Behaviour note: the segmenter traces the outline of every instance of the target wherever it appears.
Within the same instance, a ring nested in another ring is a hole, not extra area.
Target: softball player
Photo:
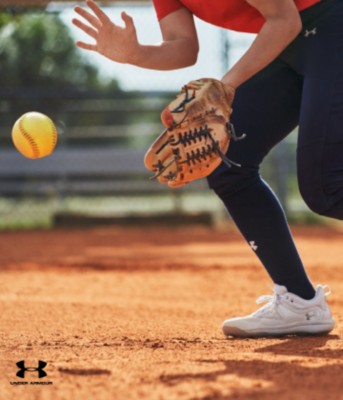
[[[190,66],[196,62],[199,47],[194,20],[195,16],[219,27],[258,34],[250,48],[224,76],[222,81],[236,90],[231,119],[238,135],[247,133],[246,139],[230,145],[228,157],[242,166],[229,168],[223,163],[208,177],[209,185],[221,199],[244,237],[259,258],[275,284],[273,295],[259,298],[267,303],[251,315],[226,320],[223,325],[224,334],[230,336],[254,337],[290,334],[326,334],[334,328],[334,322],[325,299],[328,292],[327,287],[319,285],[314,288],[306,273],[293,241],[282,207],[268,185],[259,176],[259,166],[269,151],[299,124],[297,159],[299,187],[304,200],[313,211],[328,217],[343,219],[343,8],[343,0],[215,0],[210,2],[194,0],[153,0],[163,39],[161,43],[154,45],[143,45],[139,43],[132,18],[124,12],[122,16],[125,26],[121,27],[113,23],[93,1],[87,3],[92,12],[77,6],[75,10],[83,19],[74,18],[73,23],[94,39],[93,44],[78,41],[79,48],[96,51],[114,61],[157,70],[169,70]]]

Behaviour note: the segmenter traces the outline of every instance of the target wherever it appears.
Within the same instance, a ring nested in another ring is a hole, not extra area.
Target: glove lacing
[[[163,144],[163,148],[167,144],[173,147],[182,144],[185,148],[186,146],[199,141],[210,139],[212,143],[201,147],[201,149],[198,148],[196,151],[192,150],[189,152],[185,152],[186,156],[185,160],[180,162],[180,153],[178,148],[173,149],[173,153],[175,157],[171,158],[165,166],[160,160],[154,166],[156,169],[156,174],[149,179],[155,179],[162,174],[168,167],[174,163],[178,164],[185,163],[189,165],[205,160],[214,153],[218,154],[222,160],[230,169],[233,165],[237,167],[241,167],[241,165],[229,159],[220,149],[219,142],[214,139],[209,128],[206,124],[204,127],[196,128],[187,132],[179,132],[177,139],[171,138]],[[230,138],[236,141],[242,140],[246,137],[246,133],[237,137],[233,124],[227,121],[226,126],[226,131]],[[176,178],[178,174],[169,174],[167,178],[171,179]],[[168,129],[163,132],[166,133]],[[162,149],[159,149],[158,153]]]
[[[210,139],[212,143],[205,146],[203,146],[195,151],[185,152],[187,158],[183,161],[179,161],[181,157],[177,148],[172,150],[175,157],[171,158],[165,166],[159,159],[157,164],[153,165],[156,169],[156,173],[149,179],[155,179],[164,173],[165,170],[174,163],[178,164],[182,163],[186,163],[189,165],[205,160],[214,153],[217,153],[224,163],[230,168],[233,166],[241,167],[241,165],[229,159],[220,149],[219,142],[214,139],[209,128],[206,124],[204,127],[200,127],[183,133],[178,133],[178,139],[177,141],[172,138],[165,142],[157,152],[159,152],[168,144],[175,147],[181,143],[185,148],[189,144],[204,140]],[[185,105],[193,100],[196,96],[196,92],[199,88],[195,81],[194,83],[183,86],[182,91],[185,97],[176,108],[171,111],[173,113],[180,113],[185,111]],[[238,137],[236,134],[233,124],[227,121],[226,126],[226,132],[230,138],[236,141],[242,140],[246,137],[245,133]],[[175,173],[169,172],[167,178],[170,180],[176,179],[178,172]],[[168,131],[168,127],[162,134],[162,135]],[[169,129],[171,130],[177,128],[174,126]],[[188,91],[192,91],[190,96]]]

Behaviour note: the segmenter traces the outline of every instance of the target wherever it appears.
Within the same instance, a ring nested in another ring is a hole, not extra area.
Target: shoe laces
[[[280,302],[280,295],[274,293],[274,295],[263,295],[259,297],[256,301],[257,304],[268,303],[252,314],[256,317],[261,317],[269,315],[275,315],[277,312],[277,308]]]
[[[287,301],[288,304],[291,303],[293,308],[303,308],[302,304],[298,305],[296,300],[292,294],[287,292],[288,291],[283,292],[281,286],[280,289],[275,288],[273,289],[274,293],[273,295],[263,295],[259,297],[256,301],[257,304],[266,303],[265,305],[252,314],[256,317],[260,317],[273,316],[277,314],[278,307],[282,302]],[[325,298],[331,294],[331,288],[327,285],[322,285],[321,287]]]

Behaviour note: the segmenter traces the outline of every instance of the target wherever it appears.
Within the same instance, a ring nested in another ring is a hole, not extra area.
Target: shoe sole
[[[323,324],[323,325],[308,327],[310,326],[300,326],[282,330],[278,329],[274,329],[268,328],[268,331],[255,330],[247,331],[241,329],[236,327],[223,327],[223,332],[225,336],[228,336],[244,338],[257,338],[270,337],[295,336],[324,336],[331,332],[334,327],[334,324]]]

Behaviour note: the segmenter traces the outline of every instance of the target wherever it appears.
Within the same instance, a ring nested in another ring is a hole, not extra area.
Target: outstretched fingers
[[[102,25],[101,21],[95,16],[83,8],[79,6],[76,6],[73,10],[83,18],[91,25],[96,29],[100,29]],[[74,18],[72,21],[76,26],[80,26],[78,25],[77,25],[76,21],[80,21]]]
[[[134,27],[134,25],[133,18],[127,14],[126,13],[124,10],[121,14],[121,17],[124,23],[126,28],[130,28]]]
[[[93,11],[95,15],[89,12],[85,9],[79,6],[75,6],[74,10],[77,14],[89,23],[89,25],[80,20],[76,18],[72,19],[72,23],[88,35],[93,38],[97,41],[98,36],[104,22],[108,22],[108,18],[92,0],[88,0],[86,3],[89,8]],[[92,44],[81,41],[77,41],[76,44],[80,48],[88,50],[97,51],[97,44]]]
[[[104,24],[108,22],[109,22],[109,18],[98,6],[93,0],[87,0],[87,2],[86,2],[88,6],[94,13],[98,18],[101,23]]]
[[[76,5],[74,10],[80,18],[73,18],[72,23],[95,41],[95,43],[90,43],[86,41],[77,41],[76,45],[82,49],[95,51],[114,61],[118,62],[127,63],[137,47],[138,42],[134,23],[132,18],[124,12],[122,12],[122,19],[124,23],[124,27],[118,25],[112,22],[110,18],[103,12],[93,0],[87,0],[86,4],[89,9],[85,9]]]
[[[80,41],[77,41],[76,44],[78,47],[86,50],[97,51],[98,49],[97,45],[95,44],[91,44]]]
[[[85,24],[77,19],[73,19],[72,22],[72,23],[83,31],[87,34],[95,39],[96,39],[97,35],[98,35],[98,31],[90,26]]]

